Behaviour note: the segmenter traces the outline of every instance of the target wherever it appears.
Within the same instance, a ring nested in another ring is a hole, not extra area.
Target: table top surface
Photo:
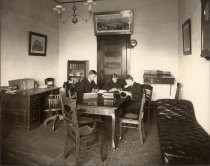
[[[48,88],[36,88],[25,90],[18,91],[17,93],[6,93],[6,92],[2,94],[9,95],[17,95],[30,96],[43,93],[48,92],[55,90],[59,90],[61,88],[59,87],[52,87]]]
[[[114,100],[113,98],[113,103],[109,103],[105,104],[104,102],[104,98],[100,95],[99,94],[97,99],[92,99],[89,101],[87,101],[80,103],[77,104],[78,108],[86,108],[84,107],[91,108],[105,108],[116,109],[124,102],[129,99],[129,96],[123,97],[122,97],[118,95],[119,96],[115,96]]]

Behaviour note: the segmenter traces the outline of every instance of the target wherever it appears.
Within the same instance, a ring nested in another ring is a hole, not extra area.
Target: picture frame
[[[183,54],[186,55],[190,55],[191,53],[191,23],[190,19],[187,19],[182,25],[182,30],[183,46]]]
[[[37,33],[30,31],[29,34],[29,55],[36,56],[46,56],[47,46],[47,36],[42,34]]]
[[[106,35],[125,34],[133,34],[134,25],[134,11],[132,10],[121,10],[119,11],[100,12],[98,12],[94,13],[93,17],[94,21],[94,27],[95,35]]]

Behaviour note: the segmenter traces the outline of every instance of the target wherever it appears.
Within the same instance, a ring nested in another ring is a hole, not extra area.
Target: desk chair
[[[78,120],[78,115],[76,111],[76,99],[72,99],[64,96],[63,95],[61,104],[62,110],[64,114],[64,118],[66,134],[64,150],[64,159],[66,159],[68,155],[69,154],[74,151],[75,151],[76,165],[80,164],[79,163],[79,154],[81,150],[88,149],[95,146],[100,146],[100,153],[102,161],[105,159],[103,155],[103,133],[96,128],[96,123],[92,121],[92,123],[88,122],[81,125],[79,118]]]
[[[44,125],[47,126],[48,122],[53,120],[52,130],[54,131],[55,130],[55,126],[56,122],[58,119],[61,120],[63,119],[63,115],[61,114],[60,113],[62,109],[61,108],[61,96],[59,95],[49,95],[48,104],[49,108],[46,110],[45,111],[45,112],[49,112],[50,116],[51,117],[49,117],[44,121]]]
[[[132,113],[127,113],[121,117],[119,119],[119,124],[120,136],[119,138],[121,141],[122,137],[122,128],[134,128],[139,130],[140,140],[141,144],[143,144],[145,135],[143,119],[143,107],[145,103],[145,93],[143,93],[143,95],[141,103],[141,107],[139,108],[139,112],[138,114]]]

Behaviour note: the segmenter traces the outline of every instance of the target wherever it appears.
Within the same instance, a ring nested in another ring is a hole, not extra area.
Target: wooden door
[[[130,74],[130,56],[128,53],[128,48],[130,39],[130,35],[117,35],[113,36],[98,36],[97,39],[97,63],[98,79],[97,81],[99,88],[102,88],[105,82],[105,81],[110,80],[110,77],[112,73],[114,73],[118,74],[120,79],[123,79],[129,72]]]

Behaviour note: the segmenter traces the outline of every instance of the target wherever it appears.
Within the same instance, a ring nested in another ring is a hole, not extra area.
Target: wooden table
[[[112,117],[112,147],[114,148],[116,147],[115,142],[115,126],[116,120],[115,111],[116,111],[118,107],[104,106],[98,106],[82,105],[77,105],[78,109],[83,112],[89,114],[99,115],[110,116]]]
[[[125,99],[129,99],[129,97],[125,97],[127,98],[122,98],[117,100],[121,100],[117,102],[116,106],[105,106],[102,104],[95,105],[81,104],[77,104],[77,107],[81,112],[89,114],[98,115],[111,116],[112,120],[112,146],[115,150],[116,146],[115,139],[115,135],[116,131],[115,133],[116,116],[116,112],[120,106],[128,100]]]

